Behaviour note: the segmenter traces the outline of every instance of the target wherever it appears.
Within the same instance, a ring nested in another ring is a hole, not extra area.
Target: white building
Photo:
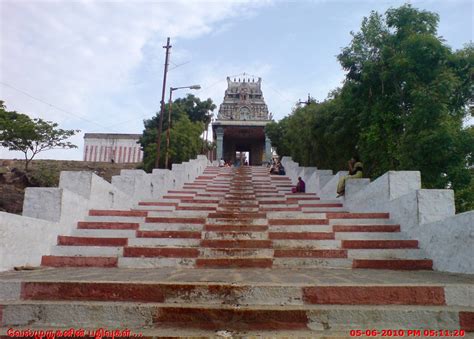
[[[143,153],[140,146],[137,142],[141,136],[140,134],[120,134],[98,133],[85,133],[84,138],[84,161],[104,162],[127,163],[137,163],[142,161],[143,157]]]

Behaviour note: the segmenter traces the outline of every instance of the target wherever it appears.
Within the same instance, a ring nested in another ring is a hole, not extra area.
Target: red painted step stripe
[[[128,242],[128,238],[109,238],[89,237],[67,236],[58,236],[58,242],[57,240],[58,245],[82,246],[126,246]]]
[[[215,211],[217,207],[205,206],[178,206],[177,205],[176,210],[184,210],[201,211]]]
[[[176,202],[139,202],[138,204],[141,206],[176,206],[179,204]]]
[[[170,190],[166,193],[171,194],[180,194],[184,195],[189,194],[196,194],[197,192],[198,191],[194,191],[182,190],[183,191],[177,190]]]
[[[118,262],[118,258],[114,257],[89,257],[67,256],[42,256],[41,266],[58,267],[117,267]]]
[[[332,207],[336,208],[339,207],[343,207],[343,204],[337,203],[322,203],[320,204],[305,204],[300,206],[303,207],[322,207],[320,208],[327,207]]]
[[[205,239],[201,241],[201,247],[216,248],[271,248],[273,243],[269,240],[215,240]]]
[[[272,268],[273,260],[269,258],[268,259],[264,258],[203,258],[196,260],[196,267],[199,268]]]
[[[186,199],[192,199],[195,197],[193,196],[177,195],[164,195],[163,198],[166,199],[175,199],[179,200]]]
[[[307,329],[308,318],[305,310],[273,310],[259,309],[253,310],[231,309],[205,308],[194,307],[192,308],[169,306],[171,307],[158,307],[154,321],[156,327],[184,327],[197,328],[211,330],[225,329],[230,330],[300,330]]]
[[[418,248],[418,240],[341,240],[341,247],[347,249],[391,249],[412,248]]]
[[[381,269],[404,270],[432,270],[432,260],[424,259],[391,259],[385,260],[381,259],[377,260],[365,259],[353,259],[353,268]]]
[[[187,248],[155,247],[124,247],[124,257],[160,257],[183,258],[196,258],[199,254],[199,250],[196,248]]]
[[[286,200],[266,200],[264,201],[259,201],[257,202],[261,205],[276,204],[287,204]]]
[[[139,238],[175,238],[196,239],[200,239],[201,237],[201,232],[189,231],[137,231],[136,233],[136,237]]]
[[[320,250],[298,249],[286,249],[282,250],[278,249],[274,249],[274,257],[287,258],[291,258],[295,257],[300,258],[347,258],[347,250]]]
[[[269,239],[275,240],[278,239],[288,239],[309,240],[331,240],[335,239],[335,234],[328,232],[268,232]]]
[[[474,312],[461,311],[459,314],[460,329],[461,329],[467,332],[474,332]]]
[[[182,201],[181,199],[181,203],[187,203],[204,204],[217,204],[219,203],[219,199],[207,200],[190,199],[190,200],[183,199]]]
[[[327,213],[326,216],[329,219],[367,219],[371,218],[378,219],[388,219],[389,217],[389,213],[348,213],[344,212],[338,213],[339,212],[335,212],[331,213]]]
[[[305,303],[314,304],[353,305],[446,305],[445,296],[443,287],[431,286],[319,286],[315,287],[303,287],[303,299]]]
[[[139,228],[139,223],[116,222],[88,222],[80,221],[82,222],[78,222],[78,229],[116,229],[127,230],[125,229],[135,230]]]
[[[246,212],[242,212],[238,213],[209,213],[208,218],[223,218],[230,219],[228,218],[245,219],[257,219],[266,218],[266,213],[256,213],[252,212],[244,213]]]
[[[269,225],[326,225],[330,222],[326,219],[304,219],[300,218],[298,219],[269,219],[268,221]]]
[[[400,225],[333,225],[333,231],[336,232],[400,232]]]
[[[146,223],[176,223],[197,224],[202,224],[205,222],[205,218],[195,218],[175,217],[177,218],[169,217],[148,217],[144,219]]]
[[[146,217],[148,213],[147,211],[137,210],[126,210],[128,211],[120,210],[90,210],[89,213],[90,216],[114,216],[135,217]]]
[[[268,230],[268,226],[262,225],[224,225],[226,224],[221,225],[207,224],[205,225],[204,226],[204,231],[233,231],[254,232],[261,232],[266,231]]]
[[[261,210],[266,212],[273,211],[301,211],[301,208],[299,207],[261,207]]]
[[[96,301],[124,301],[147,302],[165,302],[163,290],[154,284],[121,283],[109,282],[98,283],[94,282],[23,282],[21,289],[21,300],[72,300],[87,301],[91,300]]]

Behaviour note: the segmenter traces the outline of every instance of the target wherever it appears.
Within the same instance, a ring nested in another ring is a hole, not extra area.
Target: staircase
[[[312,193],[291,193],[291,180],[283,176],[269,176],[266,168],[244,167],[238,169],[209,167],[192,183],[188,183],[180,190],[170,191],[159,201],[142,201],[132,210],[91,210],[86,220],[80,221],[72,234],[60,236],[51,254],[42,258],[43,270],[28,272],[11,272],[0,274],[0,292],[8,290],[7,297],[0,297],[0,322],[3,327],[21,326],[46,327],[126,327],[148,331],[151,337],[175,333],[182,335],[209,335],[209,331],[226,330],[248,335],[266,333],[285,335],[354,337],[349,330],[404,330],[442,330],[474,331],[474,279],[470,276],[432,272],[432,261],[419,249],[417,240],[407,239],[387,213],[348,213],[338,200],[321,200]]]

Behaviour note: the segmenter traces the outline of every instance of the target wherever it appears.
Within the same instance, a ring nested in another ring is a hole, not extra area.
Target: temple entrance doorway
[[[234,166],[239,167],[243,165],[248,165],[249,163],[250,155],[250,151],[245,151],[241,150],[243,151],[236,151],[235,153],[235,157]]]

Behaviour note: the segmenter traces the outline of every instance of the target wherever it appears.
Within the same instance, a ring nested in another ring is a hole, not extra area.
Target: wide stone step
[[[230,258],[227,257],[223,258],[200,258],[196,259],[196,267],[199,268],[262,268],[271,268],[273,263],[272,258]]]
[[[418,248],[418,240],[342,240],[341,244],[342,248],[349,249],[388,249],[409,248]]]
[[[15,326],[46,327],[54,322],[55,326],[92,328],[105,327],[137,329],[149,327],[160,328],[201,328],[211,330],[312,330],[321,331],[325,329],[348,331],[355,328],[370,329],[404,329],[408,324],[414,329],[451,330],[471,330],[473,309],[450,306],[411,306],[408,312],[406,305],[287,305],[282,306],[264,305],[251,305],[247,306],[177,303],[152,303],[85,301],[81,302],[61,301],[13,301],[2,303],[3,317],[3,327]]]
[[[379,269],[402,270],[432,270],[433,265],[432,260],[426,259],[390,259],[386,260],[380,259],[353,259],[353,268]]]
[[[335,239],[342,240],[406,240],[406,236],[402,233],[398,232],[336,232],[335,235]]]
[[[326,232],[269,232],[268,238],[272,240],[292,239],[299,240],[331,240],[335,239],[334,233]]]
[[[134,230],[138,229],[139,225],[139,223],[122,222],[90,222],[84,221],[82,222],[78,222],[78,229],[109,229],[126,230],[126,229],[130,230]]]
[[[253,225],[241,224],[237,225],[233,224],[205,224],[203,228],[204,231],[218,231],[223,232],[227,231],[234,232],[264,232],[268,230],[270,228],[266,225]]]
[[[283,240],[272,240],[273,244],[273,248],[278,249],[341,249],[341,240],[307,240],[285,239]]]
[[[241,258],[248,257],[265,257],[269,258],[273,257],[274,252],[273,249],[261,248],[200,248],[200,258],[205,258],[228,257],[237,257]]]
[[[197,231],[146,231],[138,230],[136,233],[136,237],[139,238],[179,238],[196,239],[200,239],[201,237],[201,232]]]
[[[203,239],[226,240],[265,240],[269,239],[269,235],[265,232],[259,232],[237,231],[208,231],[203,233]]]
[[[371,225],[333,225],[332,228],[334,232],[349,232],[351,233],[356,232],[360,233],[361,232],[400,232],[400,225],[380,225],[375,224]]]
[[[203,229],[203,225],[199,224],[189,223],[142,223],[144,224],[140,224],[140,230],[145,231],[199,231],[199,232]]]
[[[180,258],[195,258],[199,256],[199,251],[197,248],[169,247],[129,247],[124,247],[123,254],[124,257],[157,257]]]
[[[201,240],[201,247],[222,248],[272,248],[272,241],[268,240]]]
[[[104,229],[77,229],[72,231],[71,236],[83,237],[106,238],[133,238],[136,234],[136,230],[126,230]]]
[[[21,286],[21,292],[10,296],[10,301],[28,300],[61,301],[69,300],[78,301],[114,301],[152,303],[160,302],[177,303],[187,302],[213,304],[266,305],[422,305],[442,306],[457,302],[448,299],[451,293],[449,287],[436,285],[391,285],[385,284],[381,286],[373,285],[334,285],[328,286],[315,284],[311,285],[291,284],[264,284],[197,282],[166,282],[88,281],[22,281]],[[457,287],[458,293],[469,292],[469,285],[462,285]],[[238,260],[252,262],[250,259],[233,259],[236,264]],[[263,264],[265,259],[255,259],[254,264],[260,260]],[[203,259],[201,263],[207,262],[211,263],[210,259]],[[12,282],[11,289],[18,289]],[[200,267],[200,259],[195,264]]]
[[[269,225],[321,225],[325,225],[329,224],[328,220],[326,219],[312,219],[308,218],[302,219],[303,218],[296,219],[284,218],[280,218],[278,219],[269,219],[268,222]]]
[[[200,239],[184,238],[133,238],[128,240],[128,245],[135,247],[194,247],[198,247],[200,243]]]
[[[114,247],[121,246],[126,246],[128,242],[128,238],[117,238],[95,237],[89,237],[67,236],[58,236],[57,244],[65,246],[116,246]]]
[[[195,258],[181,257],[119,257],[117,267],[121,268],[134,269],[147,269],[154,268],[152,269],[169,268],[185,268],[187,269],[195,267]]]
[[[97,257],[89,256],[61,256],[50,255],[42,257],[41,265],[48,267],[101,267],[106,268],[113,267],[117,267],[118,261],[118,257],[107,257],[101,256]]]
[[[171,223],[198,224],[204,224],[205,222],[205,218],[197,217],[191,218],[193,217],[149,217],[145,218],[145,223]]]
[[[90,210],[89,213],[90,216],[113,216],[132,217],[146,217],[148,213],[146,211],[130,210]]]
[[[98,257],[100,256],[104,257],[121,256],[123,253],[123,246],[108,246],[86,245],[69,245],[65,246],[61,245],[51,247],[51,255],[56,256],[94,256]]]

